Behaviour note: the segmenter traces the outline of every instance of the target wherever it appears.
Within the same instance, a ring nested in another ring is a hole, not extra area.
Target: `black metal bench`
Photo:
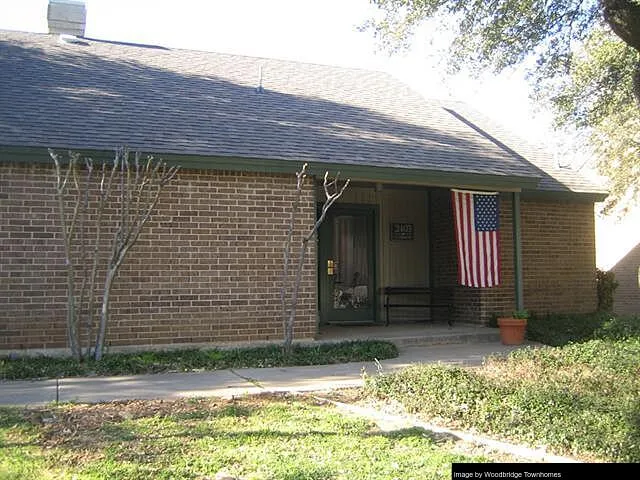
[[[447,298],[450,298],[449,289],[422,287],[384,287],[383,292],[385,299],[384,303],[385,311],[385,326],[388,326],[390,322],[390,310],[393,308],[419,308],[428,309],[441,308],[446,309],[451,313],[453,309],[452,303],[448,302],[431,302],[434,295],[445,293]],[[424,299],[423,303],[418,301],[409,303],[402,303],[392,302],[393,296],[414,296]],[[449,316],[447,324],[452,325],[452,320]]]

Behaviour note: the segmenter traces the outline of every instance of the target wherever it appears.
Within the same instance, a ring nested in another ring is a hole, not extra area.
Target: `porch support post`
[[[523,293],[522,253],[521,242],[521,230],[520,207],[520,192],[513,192],[512,201],[512,216],[514,255],[515,298],[515,306],[516,310],[524,310]]]

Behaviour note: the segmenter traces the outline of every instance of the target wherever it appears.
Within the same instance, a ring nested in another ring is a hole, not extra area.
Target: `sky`
[[[533,104],[528,97],[529,88],[521,71],[509,71],[497,76],[488,74],[477,80],[464,75],[449,78],[444,74],[443,42],[427,25],[416,38],[410,52],[391,57],[377,49],[372,32],[359,32],[357,27],[377,12],[366,0],[86,0],[87,16],[85,36],[91,38],[160,45],[168,47],[193,49],[380,70],[392,74],[425,96],[432,98],[451,98],[466,102],[533,143],[541,143],[553,151],[566,151],[565,139],[552,130],[550,113],[542,106]],[[48,0],[0,0],[0,28],[47,33],[46,17]],[[640,239],[634,239],[612,219],[598,220],[598,263],[601,268],[608,268]],[[623,244],[618,249],[606,248],[615,241]],[[568,160],[574,165],[583,164],[582,158]],[[559,160],[566,164],[567,160],[560,155]]]

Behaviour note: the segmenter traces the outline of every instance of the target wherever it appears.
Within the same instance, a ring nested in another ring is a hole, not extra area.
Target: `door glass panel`
[[[333,223],[334,241],[333,250],[335,258],[334,271],[333,308],[342,310],[347,309],[362,309],[370,306],[369,278],[369,251],[367,216],[357,216],[343,215],[334,217]]]

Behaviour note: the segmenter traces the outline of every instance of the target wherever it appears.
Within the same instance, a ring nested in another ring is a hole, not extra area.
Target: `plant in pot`
[[[529,312],[526,310],[515,310],[510,317],[500,317],[497,321],[500,332],[500,338],[502,343],[506,345],[519,345],[523,343],[525,336],[527,321],[529,317]]]

